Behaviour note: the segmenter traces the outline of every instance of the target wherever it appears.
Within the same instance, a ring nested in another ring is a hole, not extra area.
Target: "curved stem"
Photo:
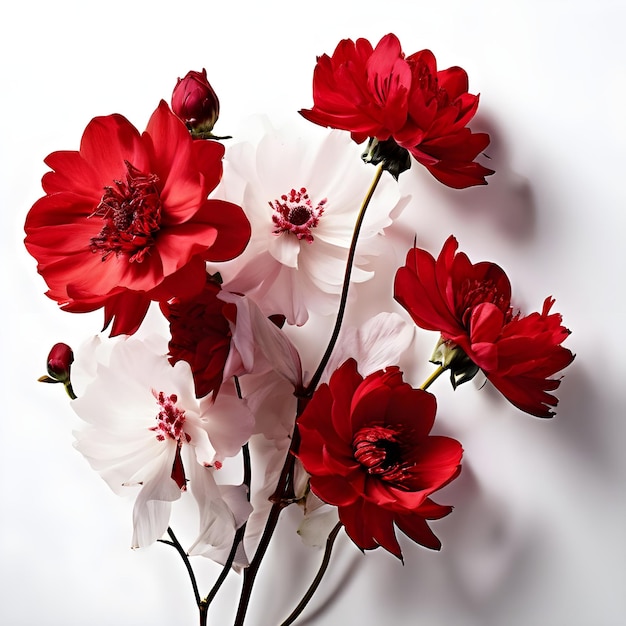
[[[306,593],[293,611],[280,626],[288,626],[293,623],[305,608],[319,586],[330,562],[333,546],[336,538],[342,526],[342,522],[338,522],[329,535],[327,539],[323,559],[317,574]]]
[[[278,483],[276,490],[270,499],[273,503],[262,535],[255,554],[248,567],[244,571],[243,583],[234,626],[243,626],[253,587],[258,571],[276,527],[282,509],[292,502],[294,496],[293,491],[293,476],[295,457],[293,453],[299,445],[298,427],[296,423],[291,443]],[[297,392],[298,398],[298,406],[296,418],[300,415],[317,386],[334,348],[340,332],[347,301],[351,275],[358,239],[367,208],[383,173],[382,162],[377,168],[373,179],[362,203],[355,225],[349,250],[338,312],[333,331],[325,352],[311,380],[304,390]]]
[[[200,609],[202,602],[199,592],[195,575],[188,556],[175,535],[172,529],[168,526],[167,532],[171,539],[171,541],[163,540],[157,540],[160,542],[174,547],[182,558],[190,578],[196,603]]]
[[[449,368],[443,366],[439,366],[433,372],[424,382],[419,388],[419,389],[423,390],[427,390],[430,385],[444,372]]]
[[[317,386],[331,355],[339,335],[345,311],[350,283],[351,274],[360,230],[364,219],[366,210],[383,173],[383,162],[377,166],[374,177],[363,201],[356,222],[349,250],[339,307],[335,324],[329,343],[323,356],[311,380],[306,388],[305,395],[311,395]]]

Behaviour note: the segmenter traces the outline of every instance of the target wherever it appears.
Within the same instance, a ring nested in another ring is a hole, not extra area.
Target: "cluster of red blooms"
[[[193,371],[197,397],[218,394],[231,348],[232,328],[237,322],[236,306],[221,299],[219,279],[207,274],[205,263],[230,260],[242,253],[251,236],[249,221],[240,205],[208,197],[222,178],[223,145],[209,138],[219,113],[219,102],[204,72],[190,72],[174,89],[171,108],[162,100],[142,134],[121,115],[97,116],[86,127],[78,151],[53,152],[45,161],[52,169],[42,178],[45,195],[34,204],[26,220],[26,245],[49,289],[47,295],[68,312],[85,312],[104,308],[105,327],[111,325],[111,335],[133,334],[141,324],[151,302],[157,302],[171,326],[170,361],[187,360]],[[452,508],[434,503],[431,496],[460,473],[462,448],[455,439],[429,435],[435,419],[436,399],[430,392],[410,386],[395,365],[363,377],[351,358],[334,372],[327,383],[306,390],[306,407],[296,419],[300,445],[292,450],[310,476],[310,490],[324,502],[338,507],[339,517],[349,536],[362,550],[381,546],[401,558],[394,526],[425,547],[437,549],[441,546],[426,522],[446,516]],[[350,132],[356,142],[370,141],[365,160],[381,164],[396,177],[415,159],[442,183],[455,189],[484,184],[493,171],[476,161],[489,142],[488,134],[472,132],[467,126],[477,112],[478,96],[469,93],[467,75],[459,66],[437,71],[435,56],[427,49],[405,57],[395,35],[386,35],[375,48],[365,39],[341,41],[332,56],[319,57],[313,79],[313,107],[300,112],[310,122]],[[524,316],[512,309],[510,282],[502,269],[491,262],[472,264],[450,236],[436,260],[428,251],[413,247],[395,277],[395,297],[419,327],[441,334],[432,360],[450,372],[454,386],[481,371],[512,404],[533,416],[550,417],[558,400],[551,394],[561,382],[554,376],[572,362],[573,354],[561,345],[569,333],[548,297],[541,311]],[[67,381],[72,352],[55,347],[50,364],[51,378]]]

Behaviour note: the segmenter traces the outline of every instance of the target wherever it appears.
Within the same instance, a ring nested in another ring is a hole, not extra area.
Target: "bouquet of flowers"
[[[252,120],[242,138],[214,135],[220,103],[204,72],[191,71],[175,85],[170,105],[161,100],[142,134],[120,114],[94,118],[85,128],[78,151],[55,151],[44,160],[51,170],[42,179],[44,193],[25,218],[26,245],[48,287],[46,295],[70,313],[104,310],[104,330],[74,349],[60,342],[51,349],[43,382],[63,384],[83,425],[76,432],[76,447],[116,494],[135,493],[131,546],[138,549],[160,541],[175,548],[185,564],[203,625],[222,583],[233,569],[241,575],[241,593],[233,624],[243,625],[259,569],[284,509],[295,505],[302,511],[298,533],[306,544],[325,549],[318,575],[283,624],[293,623],[308,604],[329,565],[335,537],[343,531],[361,551],[383,548],[402,561],[398,531],[431,551],[442,547],[430,524],[453,512],[436,493],[460,474],[463,449],[459,440],[433,433],[438,403],[429,387],[444,372],[454,388],[473,379],[492,386],[521,411],[543,419],[553,416],[560,373],[575,357],[563,344],[569,333],[549,296],[537,312],[523,313],[514,308],[510,281],[502,268],[491,261],[471,262],[452,233],[435,252],[418,246],[418,223],[411,248],[400,250],[386,238],[400,214],[411,216],[413,199],[401,193],[398,179],[417,162],[442,184],[458,190],[485,183],[494,172],[483,164],[490,136],[469,130],[480,99],[469,91],[467,73],[458,66],[439,71],[431,50],[405,55],[396,36],[388,34],[375,46],[365,39],[340,41],[333,54],[319,56],[313,75],[313,107],[299,111],[309,131],[272,127],[265,117]],[[169,524],[172,507],[189,490],[195,503],[197,535],[184,546]],[[422,358],[435,366],[424,382],[414,379],[416,329],[432,332],[433,351]],[[194,560],[204,557],[224,566],[213,587],[203,595],[194,575]],[[392,276],[378,271],[377,258],[400,255]]]

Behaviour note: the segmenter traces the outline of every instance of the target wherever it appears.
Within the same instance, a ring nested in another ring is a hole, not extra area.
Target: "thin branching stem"
[[[293,611],[280,626],[290,626],[302,612],[313,596],[320,584],[329,565],[335,540],[342,526],[342,522],[338,522],[329,535],[326,542],[325,550],[322,562],[316,576],[312,582],[309,588]]]

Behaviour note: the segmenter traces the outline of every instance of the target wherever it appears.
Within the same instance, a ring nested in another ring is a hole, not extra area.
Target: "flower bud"
[[[194,138],[207,138],[212,136],[211,132],[219,116],[219,101],[216,94],[208,81],[205,68],[202,72],[190,71],[183,79],[179,78],[176,86],[173,91],[171,104],[173,112],[186,124]]]
[[[47,361],[47,370],[50,377],[60,382],[64,382],[70,379],[70,369],[74,359],[73,351],[67,344],[61,343],[57,343],[51,348]]]
[[[62,383],[71,399],[77,398],[73,391],[70,378],[71,365],[74,360],[73,350],[65,343],[58,343],[53,346],[48,355],[47,362],[47,369],[48,375],[38,378],[39,382],[54,383]]]

